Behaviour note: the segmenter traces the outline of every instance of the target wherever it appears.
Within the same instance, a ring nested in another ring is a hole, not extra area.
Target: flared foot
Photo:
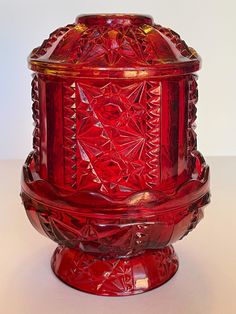
[[[94,294],[108,296],[123,296],[132,295],[144,292],[157,287],[163,284],[167,281],[174,275],[178,268],[178,260],[176,255],[172,246],[169,246],[162,249],[154,250],[146,250],[143,254],[129,258],[107,259],[99,258],[87,253],[65,247],[59,246],[54,253],[51,261],[51,265],[54,272],[63,282],[77,289]]]

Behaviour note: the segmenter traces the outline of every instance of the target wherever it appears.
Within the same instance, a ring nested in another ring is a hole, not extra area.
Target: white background
[[[2,240],[0,264],[0,313],[13,314],[53,313],[62,314],[121,314],[145,313],[154,314],[236,314],[236,277],[235,224],[236,216],[234,195],[235,189],[236,157],[215,157],[206,159],[211,166],[211,179],[212,203],[207,207],[205,218],[193,233],[174,245],[180,260],[180,268],[172,280],[161,287],[144,294],[127,298],[103,298],[83,293],[69,288],[63,284],[52,274],[49,264],[50,258],[56,244],[38,234],[32,227],[24,214],[24,208],[20,203],[19,192],[20,186],[19,181],[22,161],[0,161],[0,193],[1,205],[0,236]],[[77,15],[87,13],[120,13],[124,12],[150,14],[154,17],[155,22],[170,27],[179,33],[186,42],[197,50],[203,59],[203,66],[199,74],[199,93],[197,129],[199,149],[205,155],[236,155],[236,108],[235,104],[236,36],[236,0],[230,0],[180,0],[152,0],[112,0],[108,1],[90,0],[69,0],[65,1],[45,0],[32,1],[26,0],[0,0],[0,158],[24,159],[31,149],[32,133],[30,72],[27,68],[26,59],[32,49],[40,44],[56,28],[73,22]]]
[[[73,22],[77,15],[87,13],[134,13],[151,14],[154,18],[155,22],[173,29],[178,32],[187,43],[198,51],[203,60],[202,69],[199,73],[199,93],[197,129],[199,149],[205,155],[236,155],[236,125],[235,121],[236,113],[235,97],[236,91],[235,81],[236,59],[235,55],[236,51],[236,20],[235,16],[236,2],[232,0],[203,0],[193,1],[189,0],[175,1],[127,0],[111,1],[85,0],[87,1],[73,0],[64,1],[46,0],[31,1],[27,0],[16,1],[8,0],[0,0],[0,63],[0,95],[1,99],[0,104],[1,108],[0,117],[0,158],[25,158],[31,149],[32,135],[32,127],[30,89],[31,76],[27,66],[26,59],[31,50],[40,44],[56,28]]]

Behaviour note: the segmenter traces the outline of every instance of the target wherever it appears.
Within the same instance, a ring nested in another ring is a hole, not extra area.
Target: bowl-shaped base
[[[127,258],[109,259],[100,258],[90,254],[80,251],[61,246],[59,246],[55,251],[52,258],[51,265],[54,272],[63,282],[77,289],[94,294],[108,296],[123,296],[132,295],[144,292],[157,287],[163,284],[171,278],[176,272],[178,268],[178,259],[172,246],[156,250],[148,250],[140,255]]]

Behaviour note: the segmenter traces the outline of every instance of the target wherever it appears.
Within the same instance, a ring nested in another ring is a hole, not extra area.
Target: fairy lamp
[[[197,53],[191,48],[172,30],[155,24],[150,16],[120,14],[80,15],[74,23],[58,29],[39,47],[33,50],[28,60],[30,69],[34,72],[32,84],[33,116],[35,127],[33,137],[33,151],[28,157],[23,168],[21,196],[28,216],[34,228],[59,244],[51,260],[52,269],[61,280],[78,289],[100,295],[127,295],[140,293],[161,285],[172,277],[178,268],[178,259],[171,244],[187,235],[197,224],[203,215],[203,208],[209,201],[208,167],[197,148],[194,124],[196,117],[197,87],[195,72],[200,68],[200,59]]]

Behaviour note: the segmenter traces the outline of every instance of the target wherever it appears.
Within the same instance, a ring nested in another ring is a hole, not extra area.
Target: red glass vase
[[[33,135],[33,151],[29,155],[23,167],[21,196],[30,222],[40,232],[59,244],[52,258],[51,265],[56,275],[67,284],[81,290],[100,295],[128,295],[140,293],[161,285],[174,275],[178,267],[178,259],[171,244],[187,235],[197,224],[203,215],[203,208],[209,201],[208,167],[197,148],[194,124],[196,117],[197,87],[195,72],[200,68],[200,56],[173,31],[153,23],[150,16],[118,14],[80,15],[74,23],[58,29],[39,47],[33,50],[28,60],[30,69],[34,71],[32,84],[33,116],[35,127]]]

